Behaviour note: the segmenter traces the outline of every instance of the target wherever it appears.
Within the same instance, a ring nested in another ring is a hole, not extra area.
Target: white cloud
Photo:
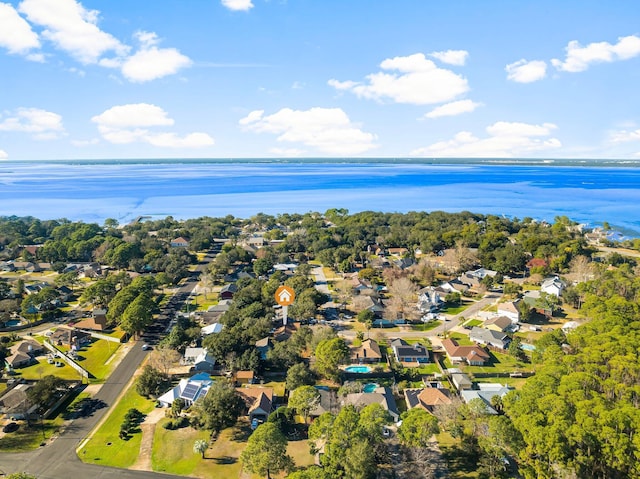
[[[8,153],[5,151],[1,149],[0,150],[0,160],[3,159],[8,159]]]
[[[168,126],[174,124],[174,120],[168,117],[167,112],[155,105],[144,103],[131,104],[115,106],[92,118],[91,121],[101,126],[120,128],[138,127],[161,126]]]
[[[449,70],[437,67],[434,62],[426,58],[424,54],[418,53],[409,56],[386,59],[379,66],[384,70],[394,70],[401,73],[393,73],[379,72],[368,75],[365,82],[329,80],[328,84],[339,90],[351,91],[359,97],[377,100],[390,99],[395,102],[420,105],[447,102],[456,98],[469,90],[468,82],[465,78]]]
[[[19,6],[19,10],[26,15],[29,21],[45,28],[42,32],[42,36],[55,44],[58,48],[67,52],[83,64],[90,64],[97,63],[101,56],[110,51],[120,57],[128,52],[128,47],[109,34],[101,30],[97,25],[99,11],[93,10],[87,10],[79,3],[74,0],[23,0]]]
[[[206,133],[198,132],[190,133],[184,136],[180,136],[172,132],[156,132],[148,128],[174,126],[174,120],[168,116],[167,112],[155,105],[142,103],[115,106],[92,118],[91,121],[97,124],[99,132],[105,140],[115,144],[127,144],[135,142],[142,142],[161,147],[184,148],[193,148],[214,145],[214,139]]]
[[[482,105],[481,103],[472,101],[473,100],[462,100],[451,102],[437,107],[423,116],[427,118],[437,118],[445,116],[455,116],[474,111],[478,107]]]
[[[507,79],[513,81],[521,83],[531,83],[543,79],[546,75],[546,62],[536,60],[532,61],[528,61],[524,59],[519,60],[519,61],[506,65],[505,70],[507,73]]]
[[[610,141],[614,143],[620,143],[627,142],[640,141],[640,128],[632,131],[624,130],[613,132],[610,136]]]
[[[581,46],[579,42],[574,40],[569,43],[566,48],[566,57],[564,61],[556,59],[550,61],[558,70],[570,72],[580,72],[588,69],[591,64],[626,60],[640,55],[640,37],[631,34],[631,36],[619,37],[617,43],[613,45],[607,42],[603,42],[591,43],[586,46]]]
[[[85,147],[94,145],[99,143],[101,141],[97,138],[92,138],[94,139],[84,140],[72,140],[71,143],[73,146],[80,147]]]
[[[29,133],[37,140],[46,140],[59,138],[64,131],[61,116],[55,113],[36,108],[19,108],[0,122],[0,131],[20,132]]]
[[[177,49],[171,48],[157,48],[158,39],[156,34],[151,32],[137,32],[135,36],[141,44],[141,49],[124,61],[121,67],[122,74],[129,80],[133,82],[144,82],[152,80],[177,73],[180,69],[190,66],[192,62],[189,58],[181,54]]]
[[[464,50],[446,50],[448,51],[436,52],[430,53],[429,56],[437,59],[444,63],[459,66],[463,66],[466,62],[467,57],[468,59],[468,52]]]
[[[260,133],[270,133],[279,135],[276,141],[303,144],[324,153],[342,155],[359,154],[377,147],[375,143],[376,135],[363,131],[353,124],[343,110],[338,108],[326,108],[317,107],[304,111],[285,108],[269,116],[264,116],[264,110],[253,111],[238,123],[248,130]]]
[[[223,6],[231,10],[236,11],[247,11],[254,7],[252,0],[222,0],[221,2]]]
[[[37,34],[33,32],[28,22],[22,18],[11,4],[0,3],[0,46],[5,47],[11,54],[27,54],[30,50],[40,48],[40,42]]]
[[[416,156],[447,157],[495,157],[499,158],[521,156],[525,156],[538,151],[561,148],[561,142],[556,138],[548,138],[557,127],[553,124],[547,123],[536,125],[514,122],[505,122],[501,121],[487,127],[488,136],[484,138],[479,138],[466,131],[459,132],[450,140],[438,142],[426,147],[414,150],[410,154]]]

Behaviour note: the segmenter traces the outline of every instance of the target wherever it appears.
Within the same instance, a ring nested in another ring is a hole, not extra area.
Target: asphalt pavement
[[[92,398],[103,407],[92,409],[91,413],[72,420],[63,428],[58,437],[34,451],[23,453],[0,453],[0,476],[17,472],[27,472],[41,479],[68,479],[72,478],[113,479],[173,477],[178,478],[184,477],[158,473],[114,468],[92,464],[83,463],[77,455],[76,450],[109,411],[126,388],[148,352],[142,349],[142,343],[158,340],[171,317],[182,307],[197,284],[197,277],[207,266],[214,256],[209,254],[197,267],[191,278],[196,280],[186,281],[177,288],[158,318],[146,334],[131,347],[108,379]],[[83,455],[82,449],[78,452]]]

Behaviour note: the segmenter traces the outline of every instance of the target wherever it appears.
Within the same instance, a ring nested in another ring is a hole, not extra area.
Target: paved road
[[[191,279],[179,287],[160,315],[160,319],[150,328],[150,333],[134,344],[105,383],[93,397],[94,401],[101,401],[107,406],[96,410],[89,416],[77,418],[70,422],[54,441],[35,451],[24,453],[0,453],[0,473],[7,474],[24,471],[34,475],[40,479],[83,479],[87,478],[98,479],[124,479],[170,477],[183,477],[143,471],[133,471],[83,463],[76,454],[76,450],[83,440],[87,437],[109,410],[123,391],[146,356],[147,352],[142,350],[142,343],[156,341],[166,326],[170,318],[183,304],[197,284],[197,278],[214,256],[208,255],[203,262],[199,264]]]

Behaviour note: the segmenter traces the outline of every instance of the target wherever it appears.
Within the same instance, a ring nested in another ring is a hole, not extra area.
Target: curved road
[[[143,471],[135,471],[83,463],[76,454],[76,450],[81,443],[107,414],[125,388],[144,359],[148,351],[142,351],[142,341],[138,341],[123,358],[109,378],[92,398],[97,401],[102,401],[108,407],[95,410],[91,415],[72,420],[55,440],[37,450],[24,453],[0,453],[0,474],[7,474],[24,471],[34,475],[40,479],[68,479],[72,478],[115,479],[156,478],[160,477],[173,478],[184,478],[179,476]],[[197,284],[197,277],[206,267],[213,257],[208,254],[204,261],[199,264],[189,280],[177,289],[150,330],[161,332],[166,328],[170,317],[181,308]],[[153,334],[143,337],[151,341],[160,337]]]

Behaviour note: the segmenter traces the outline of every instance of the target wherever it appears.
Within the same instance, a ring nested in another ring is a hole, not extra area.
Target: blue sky
[[[5,159],[320,157],[431,157],[604,158],[640,159],[640,4],[636,1],[552,1],[292,0],[157,0],[153,2],[125,0],[0,0],[0,158]]]

